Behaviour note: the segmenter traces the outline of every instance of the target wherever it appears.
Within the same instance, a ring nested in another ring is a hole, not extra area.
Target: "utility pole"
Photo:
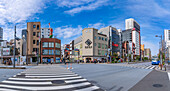
[[[16,42],[16,27],[15,25],[14,34],[14,47],[13,54],[14,58],[13,60],[14,64],[13,62],[13,68],[15,68],[15,54]]]

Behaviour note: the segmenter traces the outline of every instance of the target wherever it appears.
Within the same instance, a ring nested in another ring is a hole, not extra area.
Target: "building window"
[[[33,48],[33,52],[36,52],[36,48]]]
[[[101,55],[101,50],[98,50],[98,55]]]
[[[56,50],[55,54],[58,55],[60,55],[60,50]]]
[[[96,43],[94,43],[94,46],[96,46]]]
[[[33,28],[36,28],[36,25],[33,25]]]
[[[39,32],[37,32],[37,37],[39,37]]]
[[[98,37],[98,40],[101,40],[101,37]]]
[[[54,50],[49,50],[49,55],[54,55]]]
[[[42,35],[42,38],[44,38],[44,35]]]
[[[105,38],[105,41],[107,41],[107,38]]]
[[[101,48],[101,44],[99,42],[98,44],[98,48]]]
[[[37,40],[37,45],[39,45],[39,40]]]
[[[37,35],[36,34],[36,32],[33,32],[33,36]]]
[[[43,50],[42,53],[44,55],[48,55],[48,50]]]
[[[104,38],[102,37],[103,42],[104,40]]]
[[[104,44],[102,44],[102,49],[104,49]]]
[[[55,43],[55,47],[58,48],[60,48],[60,44],[59,43]]]
[[[33,44],[35,44],[35,40],[33,40]]]
[[[107,49],[107,45],[105,45],[105,49]]]
[[[37,30],[39,30],[39,25],[37,25]]]
[[[48,42],[43,42],[42,45],[42,47],[48,47]]]
[[[49,42],[49,47],[54,47],[54,42]]]
[[[102,51],[102,56],[106,55],[105,54],[105,51],[103,49]]]
[[[20,42],[18,42],[18,45],[20,45]]]

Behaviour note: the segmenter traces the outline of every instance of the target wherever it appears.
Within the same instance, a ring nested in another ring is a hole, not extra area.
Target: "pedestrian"
[[[53,63],[51,59],[51,61],[51,66]]]

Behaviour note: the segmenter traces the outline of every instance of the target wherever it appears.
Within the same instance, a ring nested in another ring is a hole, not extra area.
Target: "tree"
[[[136,60],[139,60],[140,58],[140,56],[136,56]]]
[[[148,57],[144,57],[144,60],[148,60]]]

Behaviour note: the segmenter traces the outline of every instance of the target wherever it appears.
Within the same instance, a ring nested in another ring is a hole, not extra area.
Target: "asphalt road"
[[[118,65],[108,64],[73,64],[73,69],[70,71],[74,71],[73,72],[80,75],[85,78],[89,81],[95,85],[100,87],[102,89],[108,91],[126,91],[133,87],[134,86],[153,70],[154,69],[145,69],[129,67],[122,66]]]

